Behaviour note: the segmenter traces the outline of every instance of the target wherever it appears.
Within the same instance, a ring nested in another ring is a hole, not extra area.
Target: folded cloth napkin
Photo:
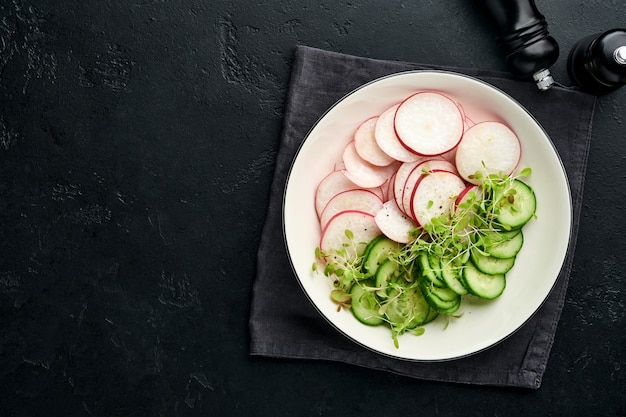
[[[253,288],[250,321],[250,355],[280,358],[316,359],[343,362],[421,379],[471,384],[539,388],[544,373],[563,305],[574,253],[590,139],[595,97],[559,85],[542,93],[530,82],[516,80],[507,74],[489,71],[432,66],[403,62],[378,60],[353,56],[302,46],[297,46],[285,110],[281,145],[277,158],[266,221],[258,250],[257,275]],[[392,73],[417,69],[438,69],[455,71],[479,78],[507,92],[529,110],[544,127],[557,148],[567,173],[573,200],[573,232],[565,263],[554,288],[540,309],[526,324],[510,337],[489,349],[471,356],[444,362],[419,362],[396,359],[375,353],[353,342],[334,329],[308,301],[291,269],[282,234],[282,199],[289,168],[308,131],[325,111],[348,92],[367,82]]]

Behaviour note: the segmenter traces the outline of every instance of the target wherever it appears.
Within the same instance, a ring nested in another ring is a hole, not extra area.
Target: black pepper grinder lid
[[[598,95],[607,94],[626,84],[626,29],[612,29],[605,32],[585,37],[575,44],[568,57],[568,72],[572,81],[584,91]]]

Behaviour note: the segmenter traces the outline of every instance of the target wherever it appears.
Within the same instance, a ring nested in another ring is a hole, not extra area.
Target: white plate
[[[450,72],[430,71],[415,71],[391,75],[369,83],[348,94],[325,113],[311,130],[300,148],[290,170],[284,197],[283,226],[288,253],[297,278],[305,293],[324,318],[348,338],[378,353],[402,359],[421,361],[441,361],[467,356],[488,348],[508,337],[527,321],[543,303],[556,282],[566,254],[570,237],[572,214],[571,197],[565,171],[553,144],[537,121],[520,104],[498,89],[474,78]],[[448,326],[443,316],[425,326],[426,332],[421,336],[406,334],[399,338],[399,348],[395,349],[389,328],[384,326],[372,327],[359,323],[348,310],[337,311],[337,306],[330,299],[331,282],[327,277],[313,272],[314,250],[319,245],[320,231],[314,205],[314,195],[317,184],[341,158],[341,153],[359,123],[369,117],[374,116],[416,91],[425,89],[439,90],[461,102],[471,120],[500,120],[508,124],[518,135],[522,144],[522,157],[520,167],[532,167],[532,175],[525,180],[534,188],[538,203],[536,218],[524,227],[525,242],[514,267],[507,275],[507,286],[502,296],[492,301],[484,301],[468,296],[464,297],[459,312],[463,314],[461,318],[450,320]]]

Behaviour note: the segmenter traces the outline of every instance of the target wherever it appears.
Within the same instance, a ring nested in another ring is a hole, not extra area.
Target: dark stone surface
[[[2,0],[0,12],[0,416],[78,416],[297,415],[407,415],[411,414],[485,416],[625,415],[624,365],[625,257],[626,88],[598,99],[575,265],[543,385],[537,392],[424,382],[334,363],[249,358],[247,321],[258,244],[264,220],[293,48],[297,43],[368,57],[504,70],[504,61],[483,18],[468,1],[361,2],[142,0]],[[626,14],[620,1],[578,2],[537,1],[561,47],[561,57],[552,69],[557,81],[567,85],[566,54],[582,36],[624,25]]]

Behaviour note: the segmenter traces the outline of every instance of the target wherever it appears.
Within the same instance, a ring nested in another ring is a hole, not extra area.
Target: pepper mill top
[[[568,59],[568,73],[573,82],[584,91],[594,94],[600,95],[609,93],[626,84],[626,29],[612,29],[601,33],[585,37],[576,43],[570,52]]]

